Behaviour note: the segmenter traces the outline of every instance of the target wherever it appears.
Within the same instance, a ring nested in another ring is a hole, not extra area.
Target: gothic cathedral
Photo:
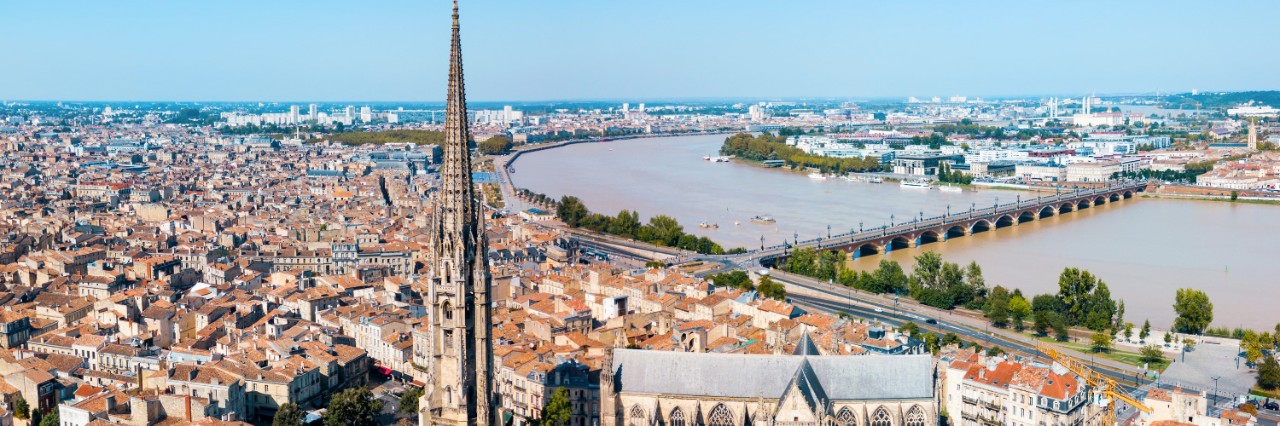
[[[430,288],[428,297],[428,318],[431,330],[430,353],[430,381],[420,402],[419,423],[425,426],[488,426],[493,422],[492,347],[489,334],[491,329],[490,281],[483,213],[474,191],[468,142],[469,134],[462,67],[457,4],[454,0],[452,38],[448,83],[443,161],[440,171],[440,185],[434,199],[430,228]]]

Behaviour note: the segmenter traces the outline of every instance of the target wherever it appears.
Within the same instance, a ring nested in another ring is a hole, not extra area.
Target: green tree
[[[1016,330],[1022,331],[1024,327],[1024,320],[1031,316],[1031,306],[1029,302],[1020,295],[1015,295],[1009,300],[1008,311],[1013,324]]]
[[[556,208],[556,217],[570,227],[577,227],[582,219],[587,216],[589,212],[585,205],[576,197],[567,195],[562,197]]]
[[[987,350],[986,353],[987,356],[992,357],[1000,355],[1006,352],[998,346],[993,346]]]
[[[908,279],[898,262],[887,259],[882,259],[877,268],[872,275],[871,286],[866,290],[878,293],[897,293],[907,288]]]
[[[1125,304],[1123,300],[1118,302],[1115,314],[1115,319],[1113,324],[1111,328],[1115,329],[1119,329],[1123,328],[1126,323],[1124,320],[1125,308]]]
[[[1087,271],[1076,268],[1065,268],[1059,278],[1059,288],[1058,297],[1062,302],[1065,308],[1065,319],[1071,325],[1076,325],[1081,323],[1088,313],[1090,297],[1097,282],[1097,278]]]
[[[323,419],[324,426],[373,426],[377,424],[377,417],[383,406],[383,402],[374,397],[369,388],[364,386],[357,388],[346,389],[332,396]]]
[[[30,408],[28,404],[22,396],[18,396],[16,400],[14,405],[15,415],[16,418],[24,420],[28,419],[30,415]]]
[[[676,246],[681,236],[684,235],[683,228],[674,218],[664,215],[658,215],[653,217],[649,220],[648,224],[642,227],[638,234],[642,240],[649,242],[667,246]]]
[[[1069,339],[1069,327],[1065,319],[1060,316],[1054,316],[1053,318],[1052,327],[1054,331],[1055,338],[1060,341],[1065,341]]]
[[[1143,325],[1139,333],[1139,338],[1141,342],[1145,343],[1146,338],[1150,336],[1151,326],[1149,320],[1145,320]]]
[[[1037,335],[1046,336],[1052,328],[1053,318],[1057,316],[1055,312],[1041,310],[1043,311],[1033,311],[1033,329]]]
[[[398,406],[398,412],[410,415],[418,412],[418,408],[419,400],[425,392],[423,387],[409,386],[405,393],[401,397]]]
[[[933,354],[937,354],[941,347],[940,338],[936,334],[932,333],[925,333],[922,339],[926,350]]]
[[[787,292],[784,285],[773,281],[771,277],[766,275],[759,278],[756,288],[761,296],[781,301],[785,301]]]
[[[1164,334],[1164,340],[1166,344],[1168,344],[1172,343],[1173,339],[1173,335],[1174,331],[1172,330],[1167,330]]]
[[[1280,388],[1280,366],[1273,355],[1267,354],[1257,368],[1258,374],[1257,385],[1262,388],[1268,390],[1275,390]]]
[[[1164,353],[1157,345],[1146,345],[1140,349],[1141,361],[1148,363],[1156,363],[1164,361]]]
[[[1130,322],[1125,322],[1124,325],[1123,332],[1126,340],[1132,339],[1133,334],[1133,330],[1134,324]]]
[[[817,256],[815,250],[811,248],[803,247],[794,250],[786,260],[785,269],[789,272],[804,275],[813,275],[817,261]]]
[[[541,415],[541,426],[568,426],[570,422],[573,409],[572,403],[569,398],[569,394],[566,388],[560,387],[552,395],[549,402],[543,407]]]
[[[1102,331],[1096,331],[1091,335],[1092,349],[1095,352],[1107,352],[1111,349],[1112,343],[1112,338],[1110,334]]]
[[[1009,314],[1009,309],[1010,297],[1008,291],[1002,286],[997,286],[993,288],[987,301],[986,313],[992,324],[998,327],[1003,327],[1007,325]]]
[[[941,341],[941,346],[948,346],[953,344],[957,344],[962,343],[958,335],[952,332],[948,332],[948,333],[944,335]]]
[[[634,239],[642,225],[637,212],[633,211],[624,210],[620,211],[616,217],[610,222],[608,232],[611,234]]]
[[[1205,292],[1189,288],[1177,289],[1174,307],[1177,314],[1174,325],[1177,332],[1192,334],[1199,334],[1210,324],[1213,318],[1213,306]]]
[[[920,327],[913,322],[908,321],[899,327],[899,331],[910,334],[914,336],[920,334]]]
[[[302,426],[305,414],[296,403],[287,403],[280,406],[272,420],[272,426]]]
[[[59,409],[55,407],[44,413],[37,426],[60,426],[60,416]]]
[[[707,276],[707,280],[711,281],[715,285],[719,287],[735,288],[749,291],[756,290],[752,282],[750,276],[744,271],[736,270],[730,272],[711,275]]]
[[[510,150],[513,146],[512,139],[504,135],[495,135],[478,144],[478,150],[484,154],[491,155],[504,153]]]

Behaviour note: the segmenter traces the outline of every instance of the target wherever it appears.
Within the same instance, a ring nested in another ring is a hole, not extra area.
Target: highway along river
[[[907,265],[920,250],[936,250],[949,262],[982,264],[988,284],[1019,288],[1032,294],[1057,291],[1057,275],[1067,266],[1087,268],[1108,283],[1114,296],[1126,302],[1126,320],[1140,325],[1145,318],[1161,330],[1172,325],[1175,289],[1193,286],[1207,291],[1215,306],[1214,325],[1271,329],[1280,319],[1280,266],[1275,259],[1275,236],[1280,234],[1280,207],[1216,202],[1136,198],[911,249],[899,249],[886,255]],[[802,240],[844,232],[861,227],[871,228],[916,217],[963,211],[1035,195],[1029,192],[996,190],[956,193],[898,187],[897,183],[858,183],[836,178],[817,180],[802,174],[739,163],[711,163],[702,157],[717,154],[724,135],[698,135],[583,144],[526,154],[515,164],[515,185],[552,196],[576,195],[593,211],[612,215],[623,209],[637,210],[645,218],[662,213],[679,219],[687,231],[706,236],[726,246],[754,248],[789,241],[796,235]],[[856,269],[873,269],[882,256],[876,255],[849,262]],[[774,218],[772,225],[752,222],[757,215]],[[719,228],[699,228],[701,222]]]

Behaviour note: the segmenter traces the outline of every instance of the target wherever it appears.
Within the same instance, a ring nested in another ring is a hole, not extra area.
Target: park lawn
[[[1108,359],[1137,367],[1142,367],[1147,363],[1142,362],[1140,353],[1113,349],[1109,352],[1103,353],[1094,353],[1095,357]],[[1038,336],[1034,334],[1024,333],[1031,337],[1066,348],[1074,350],[1082,353],[1082,355],[1073,355],[1078,359],[1085,359],[1084,357],[1092,351],[1092,345],[1083,343],[1073,342],[1061,342],[1050,336]],[[1162,372],[1171,364],[1171,360],[1165,358],[1165,360],[1147,365],[1148,370],[1153,371]]]

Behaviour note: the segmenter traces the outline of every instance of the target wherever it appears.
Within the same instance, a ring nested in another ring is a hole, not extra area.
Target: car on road
[[[938,321],[936,319],[930,318],[925,320],[925,323],[930,324],[934,324],[934,325],[938,324]]]
[[[877,307],[873,310],[878,313],[882,313],[884,312],[883,308],[879,307]]]

